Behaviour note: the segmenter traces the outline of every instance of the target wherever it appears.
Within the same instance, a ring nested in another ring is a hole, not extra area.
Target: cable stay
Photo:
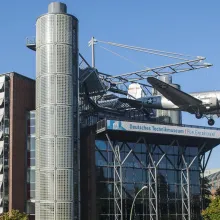
[[[141,65],[131,60],[124,56],[120,55],[120,54],[113,51],[109,49],[102,46],[98,46],[101,48],[113,54],[114,55],[115,55],[129,62],[134,65],[143,68],[141,67],[145,65]],[[147,68],[146,66],[145,68]]]
[[[101,42],[99,43],[107,44],[113,46],[124,48],[141,52],[157,55],[172,58],[182,60],[188,60],[190,59],[186,59],[187,57],[193,59],[191,58],[195,58],[195,56],[190,55],[186,55],[179,53],[168,52],[160,50],[157,50],[145,48],[140,47],[132,46],[121,44],[110,42],[103,41],[99,40],[96,40],[96,42]],[[184,57],[186,57],[185,58],[181,58]],[[174,56],[171,56],[172,55]]]

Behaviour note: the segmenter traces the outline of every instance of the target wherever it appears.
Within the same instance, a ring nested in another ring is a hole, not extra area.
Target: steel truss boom
[[[199,58],[192,60],[190,60],[174,64],[167,65],[153,68],[150,68],[138,71],[123,74],[114,76],[106,75],[102,75],[102,76],[106,81],[110,81],[113,83],[117,84],[121,84],[131,82],[141,82],[141,81],[146,79],[150,76],[160,76],[173,74],[183,72],[199,69],[203,68],[207,68],[212,66],[212,64],[201,62],[206,59],[203,57],[199,57]]]
[[[106,92],[111,92],[121,94],[126,94],[131,83],[139,83],[145,95],[152,95],[151,91],[152,86],[147,83],[146,79],[151,76],[152,77],[162,76],[167,75],[190,71],[199,69],[203,68],[207,68],[212,66],[212,64],[204,62],[206,58],[201,56],[197,56],[186,55],[179,53],[168,52],[164,51],[145,48],[132,46],[110,42],[98,40],[93,37],[92,40],[96,44],[100,43],[123,48],[137,51],[161,56],[180,60],[179,62],[152,68],[147,68],[140,70],[126,73],[118,75],[112,75],[104,73],[97,71],[93,66],[92,68],[80,54],[80,57],[83,63],[80,63],[80,69],[83,69],[82,65],[87,66],[87,68],[91,70],[96,71],[98,76],[105,85]],[[118,53],[112,53],[121,57]],[[95,53],[93,47],[93,58]]]
[[[95,39],[96,43],[100,43],[107,44],[113,46],[119,47],[146,53],[151,54],[182,60],[182,62],[175,63],[157,67],[152,68],[148,68],[141,70],[113,76],[112,75],[102,74],[101,75],[102,78],[110,83],[118,85],[128,83],[132,83],[136,82],[139,83],[146,83],[142,81],[144,80],[150,76],[160,76],[172,74],[205,68],[211,67],[212,65],[213,64],[203,62],[207,58],[200,56],[195,57],[197,56],[186,55],[179,53],[168,52],[164,51],[145,48],[132,46],[121,44],[99,40]]]

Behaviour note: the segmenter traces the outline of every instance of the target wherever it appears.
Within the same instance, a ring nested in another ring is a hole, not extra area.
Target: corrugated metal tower
[[[168,110],[164,110],[158,109],[156,111],[157,122],[162,123],[169,123],[178,124],[182,124],[182,115],[181,111]],[[172,76],[168,75],[164,75],[166,76],[162,76],[158,77],[158,79],[173,86],[175,88],[180,89],[180,85],[172,83]],[[159,92],[154,89],[153,90],[153,95],[162,95]]]
[[[75,176],[73,169],[78,156],[73,154],[76,140],[77,121],[78,89],[77,83],[78,75],[78,20],[74,16],[67,14],[67,9],[66,4],[55,2],[49,5],[48,13],[39,17],[36,26],[36,220],[67,220],[78,219],[77,215],[74,211],[75,206],[74,201],[75,196],[73,191],[77,191],[74,186]]]

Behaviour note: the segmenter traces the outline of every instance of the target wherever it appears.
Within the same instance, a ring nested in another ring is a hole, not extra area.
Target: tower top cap
[[[53,2],[49,4],[48,9],[48,13],[53,13],[51,14],[56,13],[63,13],[63,14],[67,13],[67,8],[66,4],[59,2]]]

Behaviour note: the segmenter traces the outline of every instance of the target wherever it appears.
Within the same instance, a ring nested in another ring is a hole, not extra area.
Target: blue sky
[[[118,1],[114,0],[66,0],[62,2],[67,4],[69,13],[74,14],[79,20],[79,47],[80,51],[90,63],[91,57],[91,50],[88,46],[88,42],[92,36],[101,40],[108,41],[137,46],[181,53],[185,54],[205,56],[209,62],[214,65],[212,68],[178,74],[172,78],[175,83],[181,84],[182,90],[188,92],[210,90],[220,90],[220,61],[219,53],[220,49],[220,15],[219,11],[220,5],[220,0],[205,1],[191,0],[178,1],[174,0],[135,0],[122,0]],[[47,6],[52,1],[44,0],[25,0],[19,1],[11,0],[1,1],[0,28],[0,56],[1,60],[0,73],[14,71],[33,78],[35,77],[35,52],[28,50],[25,46],[25,37],[35,35],[35,23],[38,16],[47,12]],[[157,56],[141,54],[107,47],[127,57],[138,64],[138,67],[103,50],[100,46],[107,46],[98,44],[96,47],[96,67],[101,71],[112,74],[118,74],[131,71],[138,70],[143,66],[154,67],[175,62],[175,60],[162,59]],[[198,120],[193,116],[185,113],[183,115],[183,123],[207,126],[207,119]],[[219,159],[220,147],[217,147],[214,151],[208,166],[211,168],[220,167]],[[220,127],[220,119],[217,119],[215,126]]]

